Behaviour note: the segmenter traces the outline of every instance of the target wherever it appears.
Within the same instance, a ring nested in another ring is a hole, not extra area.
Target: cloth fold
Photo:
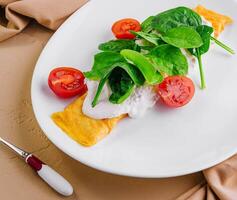
[[[37,21],[40,24],[52,30],[56,30],[65,20],[69,16],[75,11],[86,3],[89,0],[29,0],[23,0],[19,1],[7,0],[0,0],[0,6],[5,8],[5,17],[8,21],[7,24],[4,23],[5,19],[0,19],[0,42],[9,38],[15,35],[23,30],[29,23],[33,19]],[[3,12],[2,8],[0,11]]]
[[[69,16],[75,11],[87,2],[87,0],[18,0],[20,1],[12,0],[0,0],[0,42],[5,40],[19,33],[24,30],[33,19],[43,26],[47,28],[52,30],[56,30],[65,20]],[[227,160],[211,168],[204,170],[203,173],[205,180],[204,180],[177,198],[175,199],[178,200],[237,200],[237,154]],[[26,45],[28,41],[25,41]],[[1,48],[1,42],[0,45]]]
[[[219,164],[203,171],[203,174],[205,178],[205,181],[195,186],[186,192],[176,199],[177,200],[237,200],[237,155],[234,155],[234,156]]]

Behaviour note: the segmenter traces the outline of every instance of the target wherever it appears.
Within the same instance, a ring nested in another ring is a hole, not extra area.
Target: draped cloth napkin
[[[55,31],[72,13],[78,9],[88,1],[86,0],[22,0],[18,1],[14,0],[0,0],[0,49],[1,47],[1,42],[15,36],[29,26],[30,22],[33,21],[51,30]],[[176,199],[179,200],[237,200],[237,154],[227,160],[209,169],[203,171],[204,176],[203,181],[183,194]],[[172,193],[172,189],[170,192]]]
[[[28,25],[30,21],[34,19],[40,24],[52,30],[56,30],[65,20],[71,14],[87,2],[87,0],[22,0],[18,1],[14,0],[0,0],[1,11],[0,18],[0,41],[5,40],[15,35],[23,30]]]
[[[210,168],[203,171],[204,176],[206,180],[185,193],[185,194],[181,195],[177,200],[232,200],[237,200],[237,155],[234,155],[234,156],[223,162],[215,166]]]

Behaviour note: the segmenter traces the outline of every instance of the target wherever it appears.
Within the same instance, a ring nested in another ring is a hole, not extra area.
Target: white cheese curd
[[[119,116],[122,114],[127,114],[132,118],[136,118],[140,117],[145,113],[147,109],[153,107],[155,104],[157,100],[157,96],[155,92],[151,86],[142,86],[135,89],[132,95],[121,104],[114,104],[109,101],[109,97],[111,93],[110,89],[107,84],[104,87],[97,104],[93,109],[92,105],[91,105],[98,86],[98,82],[96,81],[91,81],[87,80],[88,93],[84,101],[82,109],[83,113],[88,116],[95,119],[100,119],[111,118]]]

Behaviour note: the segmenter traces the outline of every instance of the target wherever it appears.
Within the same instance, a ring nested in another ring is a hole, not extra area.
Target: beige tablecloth
[[[60,24],[73,12],[85,3],[85,1],[79,0],[40,0],[42,1],[30,0],[17,1],[11,0],[0,0],[0,20],[0,48],[0,75],[1,79],[0,108],[0,136],[7,139],[26,150],[34,153],[45,162],[53,167],[71,182],[75,191],[74,195],[65,199],[96,200],[170,200],[174,199],[183,200],[215,200],[219,199],[228,200],[237,200],[237,156],[236,156],[213,168],[204,171],[204,177],[202,172],[194,174],[180,177],[164,179],[142,179],[118,176],[101,172],[86,166],[70,158],[55,147],[44,135],[37,124],[33,114],[30,97],[30,83],[34,67],[38,57],[42,49],[50,37]],[[0,199],[7,200],[26,200],[30,199],[39,200],[53,200],[66,198],[57,194],[42,181],[21,159],[4,147],[0,145]],[[67,1],[67,8],[64,6]]]

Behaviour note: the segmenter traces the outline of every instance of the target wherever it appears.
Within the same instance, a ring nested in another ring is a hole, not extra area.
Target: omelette
[[[55,123],[56,124],[73,139],[79,143],[84,146],[91,146],[95,144],[101,140],[106,136],[108,135],[118,122],[120,120],[125,117],[127,116],[125,115],[121,115],[117,117],[109,119],[94,119],[87,116],[83,114],[82,110],[82,106],[85,98],[87,94],[84,94],[84,95],[78,98],[64,109],[64,111],[60,112],[53,113],[51,117]]]
[[[203,17],[212,24],[212,26],[214,29],[215,38],[216,36],[217,38],[224,29],[226,25],[233,23],[233,21],[230,17],[223,15],[211,10],[207,9],[204,7],[200,5],[199,5],[193,10],[195,11],[200,15]]]

